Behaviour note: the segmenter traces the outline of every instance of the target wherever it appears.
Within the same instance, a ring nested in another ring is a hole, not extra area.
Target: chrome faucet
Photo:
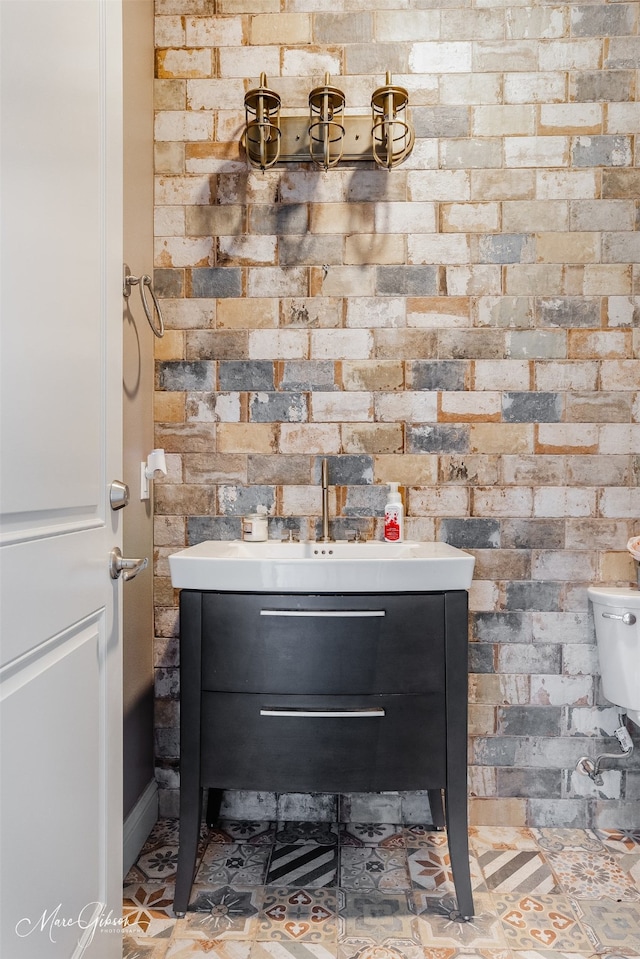
[[[328,462],[326,458],[323,458],[321,466],[322,502],[322,534],[321,541],[326,542],[330,542],[329,527],[329,512],[328,467]]]

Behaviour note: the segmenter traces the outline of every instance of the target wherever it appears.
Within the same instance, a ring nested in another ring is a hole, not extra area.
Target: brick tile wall
[[[156,0],[156,290],[161,294],[168,335],[157,344],[156,443],[166,449],[170,475],[155,487],[156,583],[157,763],[164,813],[176,813],[177,761],[178,615],[166,559],[172,551],[202,539],[238,537],[241,515],[261,503],[269,509],[271,537],[292,529],[312,538],[320,528],[319,459],[330,457],[335,535],[356,529],[379,539],[387,481],[404,484],[408,538],[444,540],[476,554],[476,577],[471,590],[470,804],[473,823],[637,826],[638,766],[611,771],[599,789],[573,771],[578,756],[609,748],[618,715],[601,697],[586,587],[590,582],[635,580],[625,541],[640,530],[640,279],[638,136],[639,3],[566,4],[400,0]],[[322,172],[305,165],[248,171],[239,146],[245,94],[263,69],[288,109],[304,110],[309,90],[329,72],[356,112],[364,113],[387,68],[410,92],[417,142],[408,161],[391,173],[363,165]],[[334,816],[335,798],[228,796],[227,812],[250,815]],[[421,796],[345,797],[339,814],[373,818],[421,818]]]

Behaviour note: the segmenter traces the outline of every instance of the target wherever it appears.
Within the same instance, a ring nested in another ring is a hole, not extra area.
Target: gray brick
[[[162,361],[156,363],[156,386],[157,390],[178,391],[212,391],[215,386],[214,374],[215,364],[210,361]]]
[[[198,331],[188,331],[186,335],[186,359],[212,360],[223,359],[248,359],[248,331],[224,331],[200,330]]]
[[[254,234],[280,236],[305,234],[308,228],[308,208],[306,204],[292,203],[291,204],[253,205],[250,209],[250,233]]]
[[[414,107],[412,111],[412,120],[414,125],[416,137],[421,138],[443,137],[456,138],[469,136],[470,130],[470,110],[464,106],[457,106],[441,105],[430,107],[426,106]]]
[[[246,790],[225,790],[223,793],[220,811],[221,818],[243,820],[257,820],[264,821],[277,819],[277,795],[272,792],[258,792]]]
[[[249,422],[306,422],[308,418],[307,397],[302,393],[281,393],[264,391],[250,394],[249,403]]]
[[[563,548],[565,543],[565,521],[560,519],[547,519],[505,518],[502,522],[502,534],[501,547],[523,549],[521,548],[540,549]]]
[[[386,503],[388,499],[388,488],[384,485],[359,485],[352,487],[347,487],[346,500],[343,511],[345,517],[358,517],[383,516]]]
[[[602,37],[627,36],[635,33],[636,4],[626,3],[616,3],[604,5],[590,4],[571,7],[571,34],[575,37]]]
[[[497,713],[497,727],[496,732],[501,735],[514,736],[561,736],[562,707],[552,706],[528,706],[516,705],[514,706],[499,707]]]
[[[199,298],[224,298],[231,297],[238,298],[242,296],[242,269],[235,267],[216,267],[212,268],[197,268],[191,270],[191,278],[192,296]]]
[[[180,298],[184,296],[184,271],[177,269],[155,269],[153,275],[153,284],[156,295],[161,298]]]
[[[529,820],[542,828],[546,827],[557,828],[578,828],[583,829],[591,826],[590,810],[583,800],[554,798],[550,799],[538,798],[533,798],[528,802],[529,814]]]
[[[426,426],[417,426],[407,425],[407,451],[411,453],[441,453],[468,452],[469,444],[469,426],[450,426],[446,425]]]
[[[464,391],[470,364],[463,360],[415,360],[410,364],[411,381],[413,390],[443,390]]]
[[[563,398],[561,394],[555,393],[531,392],[507,392],[502,395],[502,413],[504,422],[512,423],[527,422],[561,422],[563,418]]]
[[[505,357],[505,334],[499,330],[457,330],[438,330],[438,355],[454,359],[496,359]]]
[[[278,241],[279,263],[281,267],[297,267],[301,265],[342,265],[343,261],[342,245],[332,235],[312,235],[308,234],[296,236],[281,236]]]
[[[512,358],[524,358],[528,359],[541,358],[565,358],[567,353],[566,333],[559,331],[514,331],[507,334],[507,355]]]
[[[560,770],[521,769],[517,768],[513,769],[500,768],[497,772],[497,779],[498,795],[505,797],[547,798],[552,797],[560,798],[562,793],[562,774]]]
[[[519,581],[506,583],[506,608],[512,610],[552,611],[560,609],[561,583],[540,581],[534,582]]]
[[[350,76],[355,75],[368,74],[381,75],[381,45],[374,43],[346,43],[344,56],[346,61],[345,74]],[[394,74],[408,73],[408,62],[410,45],[402,42],[389,42],[382,45],[384,53],[384,65],[382,69],[390,71]]]
[[[189,516],[187,520],[187,542],[189,546],[208,540],[229,540],[241,538],[241,517],[221,516]]]
[[[490,549],[497,548],[500,544],[500,522],[495,519],[473,518],[464,518],[460,519],[444,519],[440,525],[440,538],[445,542],[463,549]]]
[[[365,455],[344,455],[342,456],[328,456],[328,476],[330,485],[339,486],[362,485],[373,485],[373,457]],[[321,481],[322,457],[317,457],[314,464],[313,479],[314,484],[320,485]],[[383,487],[383,492],[388,493],[387,489]]]
[[[627,37],[610,37],[608,44],[608,51],[603,65],[605,70],[614,69],[640,69],[640,45],[638,36],[629,36]]]
[[[574,167],[587,168],[602,166],[609,167],[623,167],[632,165],[631,137],[619,135],[597,135],[595,136],[579,136],[574,138],[572,150],[572,162]]]
[[[154,688],[156,698],[163,699],[178,699],[180,691],[180,670],[177,668],[154,668]]]
[[[578,102],[627,102],[633,100],[633,93],[634,73],[629,70],[606,70],[590,72],[582,72],[574,74],[572,82],[573,90],[573,99]]]
[[[346,187],[347,193],[347,201],[353,202],[405,201],[407,198],[406,173],[401,167],[394,171],[397,176],[389,177],[387,171],[376,168],[371,170],[355,168],[349,171]]]
[[[563,297],[541,298],[536,302],[536,324],[541,327],[560,327],[572,329],[579,327],[592,328],[599,328],[601,323],[601,303],[600,298],[576,297]]]
[[[318,390],[323,391],[338,389],[335,379],[334,362],[326,360],[310,361],[301,360],[297,361],[284,361],[283,370],[279,386],[281,390],[306,391]]]
[[[500,235],[488,235],[480,237],[478,246],[480,263],[528,263],[534,261],[534,240],[529,234],[502,234]]]
[[[596,675],[599,671],[598,651],[596,647],[590,644],[582,643],[584,644],[573,644],[563,645],[563,664],[562,673],[569,675]]]
[[[242,516],[246,514],[256,512],[258,507],[266,507],[267,512],[271,513],[275,506],[275,489],[271,486],[255,486],[245,487],[238,485],[234,486],[218,486],[219,509],[221,514],[227,516]]]
[[[438,293],[439,285],[439,267],[430,265],[400,265],[396,266],[377,266],[376,271],[376,287],[378,295],[434,296]]]
[[[277,795],[277,819],[281,822],[291,821],[312,822],[337,822],[337,804],[338,798],[336,794],[314,793],[283,793]]]
[[[494,649],[493,645],[476,643],[470,643],[468,649],[468,669],[471,674],[494,673]]]
[[[220,361],[219,366],[219,386],[221,390],[242,391],[262,390],[269,391],[274,390],[274,364],[270,361],[261,361]]]
[[[397,823],[401,822],[402,810],[401,797],[400,793],[390,791],[382,793],[347,793],[339,796],[339,822],[378,822]]]
[[[529,674],[533,673],[540,674],[560,674],[562,664],[562,652],[561,647],[554,645],[543,645],[517,644],[515,645],[502,645],[498,651],[498,671],[505,674],[522,673]]]
[[[487,612],[475,613],[472,622],[473,635],[479,642],[488,643],[532,643],[532,624],[530,614],[523,612]]]

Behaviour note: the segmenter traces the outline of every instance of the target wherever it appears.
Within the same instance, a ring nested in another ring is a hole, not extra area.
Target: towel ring
[[[131,293],[131,287],[138,284],[140,287],[141,298],[144,311],[152,331],[156,337],[161,338],[164,336],[164,323],[162,314],[158,300],[153,289],[151,277],[146,274],[138,277],[128,274],[125,266],[123,286],[123,296],[128,299]],[[148,287],[152,298],[153,304],[158,320],[158,325],[155,324],[153,314],[149,307],[145,294],[145,286]]]

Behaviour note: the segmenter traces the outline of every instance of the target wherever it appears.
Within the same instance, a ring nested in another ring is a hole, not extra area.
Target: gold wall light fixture
[[[244,99],[246,123],[243,135],[243,143],[250,164],[264,170],[279,160],[281,143],[280,114],[281,97],[268,88],[266,74],[261,72],[259,88],[248,91]]]
[[[391,72],[386,72],[386,85],[377,89],[372,96],[371,105],[373,118],[372,139],[373,158],[378,165],[391,169],[401,163],[409,154],[413,147],[415,136],[414,131],[407,118],[408,94],[406,89],[391,84]]]
[[[344,117],[345,97],[343,91],[329,85],[330,75],[326,72],[324,86],[314,88],[309,95],[309,154],[315,165],[323,167],[325,171],[337,164],[343,156],[344,150],[345,128],[343,124]]]
[[[367,115],[345,115],[345,94],[330,83],[330,75],[326,73],[324,85],[313,88],[309,95],[309,111],[307,115],[280,116],[281,96],[268,88],[265,73],[260,74],[260,86],[245,95],[246,124],[241,139],[250,165],[264,170],[278,163],[299,163],[310,162],[326,171],[335,167],[342,161],[348,163],[371,161],[389,170],[403,162],[411,152],[416,137],[408,116],[408,91],[391,83],[391,74],[387,71],[385,84],[374,91],[371,101],[371,112]]]

